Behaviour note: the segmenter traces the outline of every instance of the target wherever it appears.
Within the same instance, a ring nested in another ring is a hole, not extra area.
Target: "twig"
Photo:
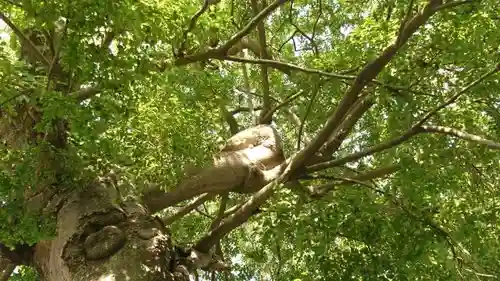
[[[264,123],[266,123],[272,119],[272,115],[277,111],[282,108],[286,106],[293,101],[305,93],[306,92],[302,90],[297,93],[292,95],[282,102],[271,109],[261,118],[261,122]]]
[[[183,40],[180,47],[178,51],[178,55],[181,55],[185,50],[186,44],[188,39],[188,35],[194,28],[198,19],[202,14],[206,12],[210,4],[210,0],[204,0],[204,2],[202,6],[193,16],[190,21],[188,28],[184,31],[183,36]]]
[[[317,87],[315,87],[315,88],[307,106],[305,114],[300,123],[297,140],[297,151],[301,149],[302,136],[303,134],[305,123],[310,113],[315,100],[317,95],[318,94],[321,87],[319,86]]]
[[[497,276],[495,275],[483,273],[480,273],[470,269],[463,269],[466,271],[470,272],[475,275],[483,277],[492,278],[497,278]]]
[[[339,74],[328,72],[323,71],[315,69],[301,67],[293,64],[278,61],[274,60],[264,59],[251,59],[232,56],[223,56],[225,57],[215,58],[215,59],[232,61],[244,63],[261,64],[265,64],[271,67],[277,68],[281,68],[285,67],[294,70],[300,71],[306,73],[316,74],[334,78],[349,80],[354,80],[357,76]]]
[[[490,148],[495,149],[500,149],[500,143],[491,140],[485,139],[479,136],[465,132],[460,131],[456,129],[447,127],[439,126],[420,126],[425,132],[434,133],[439,133],[443,134],[457,137],[463,139],[467,141],[475,142],[479,144],[485,145]]]
[[[452,104],[462,95],[470,89],[484,80],[495,73],[500,71],[499,67],[500,65],[499,63],[497,66],[477,79],[449,98],[443,103],[438,106],[424,115],[418,123],[413,126],[420,126],[423,124],[430,118],[440,110]]]
[[[311,38],[315,53],[318,54],[319,52],[318,47],[315,40],[316,33],[316,29],[320,18],[323,14],[322,1],[323,0],[318,0],[319,4],[319,8],[318,6],[319,12],[313,25]]]
[[[1,107],[20,96],[25,95],[25,93],[19,93],[11,97],[0,103],[0,107]]]
[[[254,105],[253,101],[252,96],[247,93],[251,92],[250,81],[248,73],[248,68],[247,64],[243,63],[241,66],[243,78],[243,85],[245,89],[246,98],[249,111],[251,118],[252,125],[256,125],[257,122],[256,117],[254,110]],[[248,53],[246,50],[243,50],[243,56],[245,57]]]
[[[322,76],[334,78],[344,80],[355,80],[357,76],[353,75],[347,75],[342,73],[348,73],[356,70],[358,67],[337,73],[323,71],[321,70],[303,67],[288,63],[274,60],[264,59],[251,59],[233,56],[226,56],[222,57],[216,57],[213,59],[233,61],[242,63],[261,64],[265,64],[276,69],[283,71],[283,69],[287,69],[294,70],[306,73],[315,74]],[[369,82],[378,85],[392,91],[406,91],[419,94],[423,94],[421,92],[415,91],[405,87],[390,85],[376,79]]]
[[[163,219],[164,225],[168,225],[181,218],[188,214],[193,210],[205,202],[211,199],[216,195],[213,194],[203,194],[193,201],[191,203],[187,204],[181,208],[174,214],[170,216]]]
[[[205,52],[183,57],[179,57],[175,62],[176,65],[184,65],[198,61],[202,61],[211,58],[215,58],[223,56],[230,48],[241,40],[245,36],[249,34],[251,30],[257,26],[259,22],[263,20],[276,9],[280,6],[286,2],[291,0],[276,0],[265,8],[257,15],[251,19],[249,23],[238,32],[231,37],[226,43],[215,49]]]
[[[252,110],[248,107],[239,107],[237,108],[228,112],[233,115],[234,115],[238,114],[242,112],[251,112]],[[260,106],[258,106],[253,108],[254,111],[260,110],[263,108]]]

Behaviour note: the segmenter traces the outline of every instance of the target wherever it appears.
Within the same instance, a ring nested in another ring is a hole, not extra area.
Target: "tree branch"
[[[263,99],[263,110],[261,111],[259,123],[262,124],[269,124],[272,118],[271,107],[272,105],[270,97],[270,89],[268,73],[268,67],[264,64],[260,65],[261,74],[261,78]],[[270,57],[267,51],[266,37],[265,30],[265,26],[264,21],[260,21],[257,26],[257,30],[259,41],[260,48],[260,52],[259,57],[265,59],[269,59]],[[254,15],[258,15],[260,9],[257,0],[251,0],[251,5],[254,12]],[[265,0],[261,0],[264,6],[265,4]]]
[[[196,12],[190,20],[190,22],[188,28],[184,31],[183,36],[183,40],[180,47],[178,51],[178,55],[184,52],[186,44],[188,39],[188,35],[194,28],[199,17],[204,13],[205,13],[210,5],[210,0],[204,0],[202,7]]]
[[[265,64],[269,67],[282,71],[286,69],[299,71],[305,73],[314,74],[327,77],[344,80],[355,80],[357,76],[342,74],[352,72],[352,69],[338,73],[328,72],[316,69],[309,68],[303,67],[288,63],[274,60],[264,59],[251,59],[233,56],[225,56],[223,57],[217,57],[213,59],[232,61],[244,63],[259,64]],[[410,88],[387,84],[383,82],[376,79],[369,81],[369,82],[395,92],[402,91],[406,91],[418,94],[422,94],[421,92],[415,91]]]
[[[165,225],[168,225],[181,218],[188,214],[193,210],[205,202],[211,199],[216,195],[212,194],[208,194],[208,193],[200,196],[196,199],[188,204],[187,204],[181,208],[174,214],[170,216],[169,216],[162,220]]]
[[[248,69],[247,64],[243,63],[241,66],[243,78],[243,85],[245,89],[245,93],[247,101],[247,104],[251,118],[252,125],[256,125],[257,121],[256,116],[254,110],[254,105],[252,97],[249,93],[251,92],[250,82],[248,73]],[[245,49],[243,52],[243,56],[246,56],[247,52]]]
[[[500,149],[500,143],[491,140],[485,139],[479,136],[465,132],[463,132],[453,128],[438,126],[425,126],[420,126],[424,132],[431,133],[438,133],[453,136],[467,141],[474,142],[481,144],[493,149]]]
[[[304,128],[307,118],[308,118],[311,111],[312,107],[321,88],[321,85],[317,85],[314,88],[312,95],[307,106],[306,111],[303,117],[299,122],[299,128],[297,140],[297,150],[301,150],[302,137],[304,133]],[[310,141],[310,139],[307,139],[307,145]]]
[[[153,213],[174,205],[182,201],[196,196],[205,193],[215,194],[233,189],[234,187],[243,183],[248,175],[248,168],[243,166],[237,167],[227,166],[229,167],[214,167],[208,168],[202,171],[197,175],[183,181],[179,185],[176,189],[166,193],[162,191],[153,190],[144,194],[143,199],[145,205],[147,206],[151,213]]]
[[[94,87],[86,87],[74,92],[69,94],[70,97],[73,97],[79,102],[83,101],[92,97],[102,92],[102,90],[98,88]]]
[[[291,102],[305,93],[306,92],[302,90],[297,93],[292,95],[282,102],[271,109],[262,117],[261,118],[261,122],[262,124],[263,120],[271,120],[274,113],[281,108],[285,107],[286,106]]]
[[[399,42],[400,38],[400,36],[404,33],[402,32],[404,28],[410,19],[411,17],[413,6],[413,0],[410,0],[410,1],[407,12],[406,13],[402,21],[401,21],[399,30],[398,35],[399,33],[397,40],[395,41]]]
[[[211,230],[218,226],[222,220],[223,219],[225,210],[226,210],[227,204],[229,197],[229,192],[227,192],[223,194],[222,193],[218,211],[216,217],[212,222],[210,226],[210,230]]]
[[[230,111],[230,114],[234,115],[238,114],[242,112],[252,112],[252,110],[248,107],[239,107],[235,109]],[[253,108],[254,111],[260,110],[263,108],[259,106]]]
[[[223,104],[220,104],[220,109],[223,116],[225,120],[228,124],[230,128],[230,132],[232,136],[233,135],[239,132],[239,126],[237,122],[232,113],[228,112]]]
[[[394,56],[401,47],[408,41],[412,34],[432,16],[436,12],[432,9],[437,5],[431,0],[421,13],[418,14],[411,19],[402,31],[399,42],[395,42],[385,49],[379,57],[365,66],[361,71],[342,99],[334,112],[328,119],[324,126],[313,141],[296,155],[288,168],[293,171],[302,166],[311,156],[315,154],[318,150],[328,139],[331,134],[340,124],[353,105],[358,99],[360,93],[366,85],[378,75]]]
[[[355,125],[364,114],[373,106],[374,102],[370,97],[366,97],[366,98],[358,100],[351,110],[351,112],[344,120],[340,125],[337,130],[333,133],[331,138],[325,143],[325,145],[321,151],[322,154],[327,155],[331,155],[338,150],[345,139],[351,132]]]
[[[366,65],[357,77],[350,88],[344,96],[336,110],[329,118],[324,127],[312,142],[305,148],[286,161],[287,167],[281,175],[257,192],[237,211],[232,215],[223,221],[222,224],[198,241],[195,247],[201,251],[207,251],[222,237],[228,233],[233,229],[244,223],[251,215],[252,211],[256,209],[268,199],[273,193],[275,187],[286,182],[292,178],[294,172],[305,163],[309,157],[315,153],[325,142],[334,130],[342,121],[344,117],[349,111],[351,107],[359,98],[359,94],[365,86],[377,76],[402,46],[407,42],[411,35],[435,13],[436,2],[431,0],[421,13],[418,14],[411,19],[402,31],[400,42],[394,43],[385,49],[379,57],[372,62]],[[394,142],[401,143],[418,132],[418,130],[411,128],[410,132],[389,143],[384,146],[392,147]]]
[[[397,165],[391,165],[389,166],[383,167],[361,173],[350,178],[360,181],[367,181],[372,180],[378,178],[380,178],[393,173],[399,170],[399,166]]]
[[[444,102],[426,113],[410,128],[401,135],[393,139],[388,141],[349,155],[342,158],[328,161],[312,165],[307,167],[307,171],[311,173],[331,167],[342,165],[346,163],[360,159],[364,157],[396,146],[408,140],[417,134],[425,132],[422,128],[423,124],[440,110],[453,103],[463,94],[479,83],[500,70],[500,63],[495,68],[480,77],[453,95]]]
[[[436,10],[437,11],[446,9],[451,8],[453,8],[461,5],[468,4],[476,2],[480,2],[481,1],[473,0],[466,0],[462,1],[450,1],[435,8]]]
[[[37,59],[41,61],[44,65],[50,67],[51,63],[37,48],[34,44],[17,26],[2,12],[0,12],[0,19],[2,19],[12,30],[16,35],[23,43],[23,44],[27,44],[27,45],[36,57]]]
[[[210,248],[216,244],[220,239],[237,227],[247,221],[261,205],[265,203],[267,199],[271,197],[279,180],[276,180],[269,183],[257,192],[234,213],[223,220],[220,225],[215,228],[199,240],[194,246],[195,249],[202,252],[208,252]]]
[[[340,79],[349,80],[354,80],[357,76],[340,74],[322,71],[320,70],[302,67],[293,64],[267,59],[251,59],[233,56],[226,56],[222,57],[217,57],[213,59],[233,61],[243,63],[260,64],[264,64],[274,68],[279,69],[287,68],[291,70],[294,70],[306,73],[322,75],[323,76]]]
[[[497,66],[474,81],[455,94],[453,95],[449,98],[443,103],[437,106],[437,107],[430,111],[425,114],[418,123],[414,125],[414,127],[418,127],[422,125],[423,124],[440,110],[452,104],[462,95],[470,89],[484,80],[490,76],[500,71],[500,62]]]
[[[257,26],[259,22],[263,20],[276,9],[280,6],[286,2],[291,0],[275,0],[258,14],[250,20],[250,22],[244,27],[230,38],[226,43],[215,49],[210,50],[206,52],[196,54],[177,58],[174,65],[184,65],[195,62],[199,61],[203,61],[211,58],[215,58],[224,56],[229,49],[238,42],[245,36],[249,34],[251,30]]]

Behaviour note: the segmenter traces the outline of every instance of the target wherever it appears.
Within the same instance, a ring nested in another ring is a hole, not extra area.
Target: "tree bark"
[[[141,205],[133,202],[127,202],[120,206],[112,204],[110,193],[103,187],[99,185],[92,185],[68,194],[57,215],[57,236],[51,240],[40,241],[34,247],[33,262],[43,280],[58,281],[72,280],[77,281],[106,280],[176,280],[171,272],[174,257],[172,244],[169,235],[158,221],[151,217]]]

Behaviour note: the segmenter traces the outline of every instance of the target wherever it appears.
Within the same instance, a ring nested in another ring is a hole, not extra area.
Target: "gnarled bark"
[[[84,281],[91,280],[175,280],[172,271],[173,257],[170,236],[159,222],[152,218],[141,205],[130,202],[120,206],[111,204],[111,197],[106,188],[98,185],[92,185],[68,194],[57,215],[57,236],[52,240],[39,241],[34,247],[33,262],[43,280],[59,281],[66,280]]]

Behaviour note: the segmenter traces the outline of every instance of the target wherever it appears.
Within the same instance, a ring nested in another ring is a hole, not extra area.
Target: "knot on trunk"
[[[119,228],[115,226],[107,226],[96,232],[91,234],[85,239],[84,246],[85,251],[87,259],[92,260],[96,260],[105,258],[115,253],[122,248],[125,243],[125,233]]]

